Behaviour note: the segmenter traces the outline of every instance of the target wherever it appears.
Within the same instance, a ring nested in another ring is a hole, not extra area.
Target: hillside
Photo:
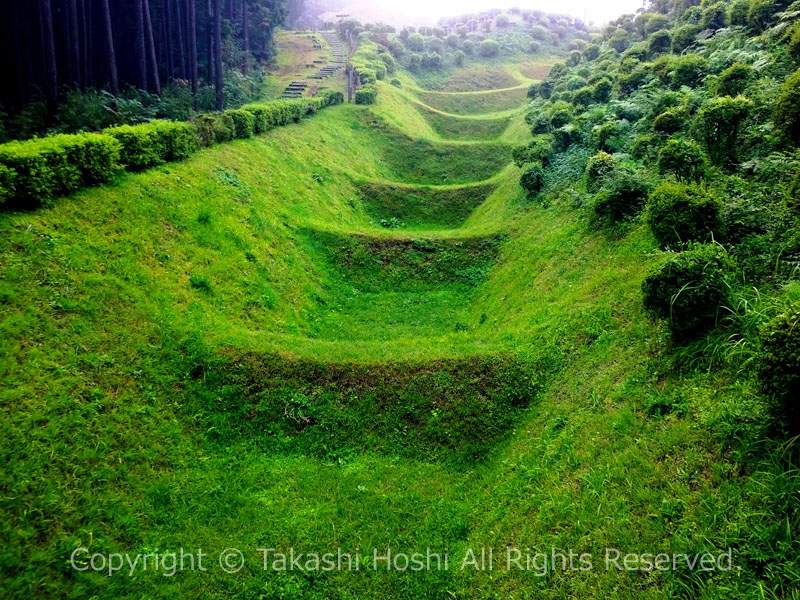
[[[0,569],[6,597],[403,598],[797,598],[800,504],[797,447],[770,432],[769,404],[756,379],[731,363],[700,368],[682,366],[679,343],[642,306],[642,282],[665,261],[658,241],[642,217],[608,228],[594,219],[583,177],[589,155],[585,149],[551,154],[539,195],[530,197],[519,178],[536,160],[513,160],[530,144],[533,117],[557,112],[557,99],[527,96],[572,75],[549,56],[517,54],[427,73],[404,69],[377,81],[373,105],[341,104],[258,136],[206,147],[185,160],[116,175],[107,185],[85,188],[42,208],[0,211],[0,371],[2,382]],[[75,572],[68,561],[79,546],[93,553],[152,553],[201,548],[211,556],[208,573]],[[638,553],[732,553],[732,570],[618,571],[602,563],[607,547]],[[258,547],[309,553],[364,551],[360,571],[266,571]],[[467,551],[493,547],[504,567],[508,547],[546,555],[547,567],[461,569]],[[450,569],[409,571],[372,566],[373,549],[398,553],[447,552]],[[593,554],[595,569],[575,573],[558,568],[550,550]],[[220,551],[240,547],[246,560],[243,570],[228,575],[215,563]],[[277,93],[308,57],[283,54]],[[294,38],[281,34],[278,47],[287,54]],[[787,281],[781,292],[797,299],[797,286]]]

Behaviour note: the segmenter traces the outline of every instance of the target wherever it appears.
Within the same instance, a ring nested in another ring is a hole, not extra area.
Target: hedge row
[[[12,200],[24,206],[46,205],[51,198],[71,193],[83,187],[107,181],[121,168],[133,171],[140,171],[160,164],[182,160],[196,152],[200,147],[253,136],[299,120],[325,107],[341,103],[344,99],[342,92],[329,92],[318,97],[288,100],[248,105],[240,109],[198,116],[192,123],[159,121],[107,129],[102,133],[86,133],[74,135],[60,135],[0,145],[0,204]]]
[[[83,186],[97,184],[108,180],[118,168],[122,148],[119,142],[111,136],[100,134],[85,133],[74,135],[58,135],[34,140],[11,142],[0,146],[0,201],[15,199],[26,203],[45,202],[52,197],[71,193]]]

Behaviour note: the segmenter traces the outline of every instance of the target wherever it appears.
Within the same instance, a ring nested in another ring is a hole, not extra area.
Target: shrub
[[[752,68],[748,65],[744,63],[734,63],[720,74],[716,82],[716,93],[721,96],[729,96],[734,97],[743,93],[752,75]]]
[[[544,185],[544,170],[540,165],[535,164],[528,167],[522,174],[520,180],[520,184],[527,193],[529,197],[534,197],[541,191]]]
[[[610,80],[603,78],[595,84],[592,89],[593,99],[596,103],[607,103],[610,97],[612,90],[612,84]]]
[[[780,10],[773,0],[752,0],[748,13],[747,19],[747,23],[752,32],[757,34],[766,30],[772,23],[776,13]]]
[[[590,133],[590,143],[593,149],[606,152],[612,152],[618,149],[620,142],[621,131],[620,127],[616,121],[607,121],[594,127]]]
[[[686,24],[675,30],[672,38],[671,49],[672,53],[677,54],[681,53],[693,44],[696,40],[697,36],[701,29],[697,26],[692,24]]]
[[[742,27],[747,25],[747,19],[750,6],[750,0],[734,0],[731,4],[729,9],[728,18],[730,25],[736,27]]]
[[[655,33],[650,39],[648,48],[650,55],[658,55],[670,51],[672,43],[672,37],[668,31],[663,31],[663,30]]]
[[[255,117],[251,112],[241,109],[236,110],[228,110],[224,113],[230,116],[234,124],[234,138],[239,139],[251,138],[255,132]]]
[[[720,232],[722,225],[721,215],[722,204],[718,199],[695,187],[669,183],[663,183],[650,194],[648,202],[647,222],[662,248],[689,242],[704,242],[711,241],[712,236]]]
[[[550,120],[545,114],[537,113],[531,120],[531,130],[533,134],[542,134],[547,133],[550,129]]]
[[[800,170],[798,170],[791,185],[790,185],[787,193],[786,204],[789,209],[796,213],[800,214]]]
[[[153,121],[145,124],[129,126],[122,126],[108,129],[104,132],[114,137],[121,145],[121,161],[129,170],[142,170],[166,162],[185,159],[198,149],[197,129],[190,124],[170,121]]]
[[[589,44],[583,48],[582,52],[584,60],[589,61],[595,60],[599,57],[600,51],[600,47],[595,44]]]
[[[554,152],[552,141],[549,136],[540,135],[535,137],[527,146],[519,146],[513,149],[512,154],[512,158],[517,166],[521,167],[528,163],[540,163],[545,167],[548,163],[549,159]]]
[[[0,164],[4,169],[0,185],[4,190],[0,195],[27,203],[44,203],[53,196],[72,193],[84,185],[96,184],[109,179],[118,168],[120,155],[120,144],[111,136],[99,134],[80,134],[76,135],[59,135],[19,142],[13,142],[0,146]]]
[[[500,50],[500,44],[496,41],[491,39],[487,39],[480,43],[478,50],[479,54],[484,57],[494,57],[498,55]]]
[[[645,160],[643,159],[653,160],[657,159],[658,137],[650,134],[641,134],[635,138],[631,146],[630,152],[632,157],[637,160]]]
[[[683,86],[696,87],[701,83],[706,74],[707,62],[705,58],[696,54],[688,54],[677,61],[673,73],[673,87],[677,89]]]
[[[587,164],[585,173],[587,190],[591,192],[597,191],[602,185],[605,176],[614,170],[616,163],[612,155],[605,152],[599,152],[590,158]]]
[[[695,141],[678,138],[670,138],[658,154],[658,168],[661,173],[672,173],[680,183],[692,181],[699,183],[704,177],[705,171],[705,158],[701,148]]]
[[[603,178],[602,188],[595,199],[594,208],[598,217],[615,222],[635,216],[643,208],[649,189],[645,180],[638,174],[630,169],[619,168],[612,171]]]
[[[588,107],[593,101],[594,96],[592,87],[585,86],[576,91],[572,98],[572,101],[574,105],[582,107]]]
[[[572,120],[572,113],[570,105],[564,102],[558,102],[552,106],[549,112],[551,126],[556,129],[566,125]]]
[[[671,256],[665,263],[646,278],[642,287],[644,307],[655,316],[665,320],[673,334],[680,339],[685,339],[712,328],[716,323],[720,306],[725,294],[727,281],[733,274],[734,264],[724,249],[716,244],[696,244],[686,251]]]
[[[364,86],[355,93],[355,103],[359,105],[371,105],[377,103],[377,95],[378,91],[376,87],[372,86]]]
[[[717,30],[726,27],[728,20],[728,8],[726,3],[720,2],[706,6],[702,14],[700,25],[705,29]]]
[[[696,135],[705,146],[714,164],[719,165],[733,165],[736,161],[736,148],[741,124],[748,115],[753,106],[753,102],[741,95],[734,98],[722,97],[709,100],[703,104],[695,119],[695,129]]]
[[[800,428],[800,304],[795,303],[763,327],[760,336],[760,349],[758,355],[758,375],[764,390],[778,401],[790,431],[794,435]]]
[[[390,82],[391,85],[398,88],[402,87],[402,83],[399,79],[393,78]]]
[[[653,122],[653,131],[670,135],[679,132],[684,126],[686,117],[684,109],[678,108],[672,108],[658,115]]]
[[[786,41],[789,54],[796,62],[800,62],[800,23],[797,23],[789,29],[784,39]]]
[[[582,57],[582,53],[576,50],[571,52],[565,61],[568,67],[574,67],[581,63],[580,62]]]
[[[15,192],[15,188],[16,172],[12,169],[4,165],[0,164],[0,205],[14,196]]]
[[[786,80],[781,89],[780,95],[775,105],[773,113],[773,117],[776,124],[780,129],[784,137],[789,141],[796,143],[800,142],[800,68]]]

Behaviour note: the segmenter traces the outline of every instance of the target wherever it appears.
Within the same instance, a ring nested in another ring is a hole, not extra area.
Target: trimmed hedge
[[[0,148],[0,165],[3,169],[0,179],[0,199],[14,199],[25,204],[44,203],[53,196],[69,194],[86,185],[91,185],[107,181],[118,168],[121,145],[109,135],[84,133],[76,135],[60,135],[4,144]]]
[[[255,118],[252,113],[241,109],[237,109],[235,110],[228,110],[224,112],[231,117],[234,125],[234,137],[237,139],[244,139],[253,137],[255,130]]]
[[[116,127],[105,130],[105,133],[115,138],[122,145],[121,160],[128,170],[140,171],[163,163],[182,160],[189,157],[199,149],[196,127],[189,123],[166,121],[153,121],[148,123]]]
[[[355,95],[355,103],[359,105],[368,105],[375,104],[377,100],[377,95],[378,91],[377,88],[371,85],[366,85],[357,91]]]
[[[0,204],[13,197],[15,190],[15,183],[17,175],[15,171],[12,169],[0,164]]]
[[[10,201],[18,201],[25,205],[45,203],[52,197],[71,193],[82,187],[107,181],[121,166],[136,172],[164,163],[182,160],[194,154],[200,147],[252,136],[299,120],[325,107],[342,103],[345,99],[341,92],[329,91],[317,97],[248,105],[236,110],[200,115],[190,123],[159,120],[137,125],[110,128],[101,133],[85,133],[74,135],[59,135],[25,141],[18,141],[0,145],[0,205]]]

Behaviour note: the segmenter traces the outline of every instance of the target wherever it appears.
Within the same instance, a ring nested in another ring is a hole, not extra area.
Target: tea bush
[[[721,303],[725,296],[728,281],[733,275],[735,268],[733,262],[724,249],[716,244],[696,244],[686,251],[671,255],[664,264],[646,278],[642,287],[644,307],[653,315],[666,321],[673,335],[679,339],[686,339],[712,328],[717,322]]]
[[[673,247],[683,243],[711,241],[712,236],[719,234],[722,228],[722,202],[700,188],[664,182],[649,195],[648,204],[647,221],[652,231],[662,248]]]

